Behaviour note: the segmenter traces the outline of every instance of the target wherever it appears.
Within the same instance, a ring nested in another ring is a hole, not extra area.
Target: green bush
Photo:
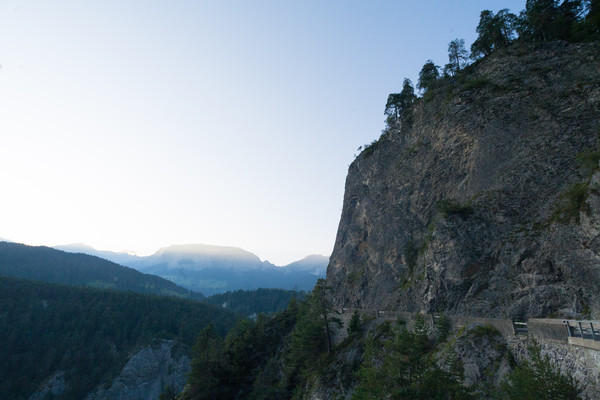
[[[587,198],[589,187],[589,182],[579,182],[568,188],[564,193],[560,195],[558,200],[554,207],[554,210],[550,218],[551,222],[567,223],[574,219],[578,224],[579,220],[579,214]]]
[[[375,140],[369,144],[364,145],[363,150],[361,154],[366,158],[372,155],[375,150],[376,150],[380,143],[380,139]]]
[[[416,265],[419,253],[419,249],[411,240],[404,245],[403,252],[406,264],[411,272]]]
[[[477,89],[482,88],[487,86],[491,83],[489,79],[483,78],[474,78],[466,80],[463,86],[465,90]]]
[[[436,208],[441,216],[445,218],[455,215],[465,218],[472,214],[474,211],[470,204],[461,205],[458,201],[451,199],[444,199],[440,200],[436,203]]]
[[[591,173],[595,172],[599,168],[600,156],[600,151],[592,151],[590,152],[582,152],[576,155],[576,159],[580,164],[582,168]]]
[[[490,337],[500,336],[501,334],[496,328],[491,325],[487,324],[483,325],[478,325],[473,328],[470,332],[473,336],[480,338],[481,337],[487,337],[492,338]]]

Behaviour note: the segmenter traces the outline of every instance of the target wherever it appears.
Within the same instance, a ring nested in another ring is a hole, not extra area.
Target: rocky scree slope
[[[477,316],[522,318],[554,315],[600,317],[600,174],[598,170],[600,123],[600,47],[597,43],[576,45],[559,42],[530,45],[516,45],[488,56],[455,77],[443,80],[415,103],[410,120],[385,132],[378,141],[365,149],[349,167],[342,214],[333,253],[328,267],[327,281],[333,288],[335,305],[346,307],[436,312]]]

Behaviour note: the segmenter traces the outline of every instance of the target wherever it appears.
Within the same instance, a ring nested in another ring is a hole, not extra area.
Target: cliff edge
[[[553,316],[600,318],[600,168],[600,47],[599,43],[575,44],[555,42],[539,44],[519,44],[497,52],[463,70],[459,75],[441,81],[414,104],[412,113],[401,125],[393,126],[361,153],[349,167],[341,219],[334,249],[327,271],[327,283],[333,287],[334,304],[345,307],[434,312],[477,316],[519,318]]]

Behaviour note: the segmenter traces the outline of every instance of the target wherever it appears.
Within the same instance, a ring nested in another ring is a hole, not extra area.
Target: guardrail
[[[589,321],[565,320],[564,322],[568,336],[568,343],[573,345],[585,347],[597,350],[600,350],[600,321]]]
[[[600,341],[600,321],[581,321],[565,320],[564,322],[566,326],[568,335],[569,337],[573,337],[596,341]]]

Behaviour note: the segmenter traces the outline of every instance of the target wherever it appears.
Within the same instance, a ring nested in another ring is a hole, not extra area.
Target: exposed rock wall
[[[177,393],[184,387],[190,368],[190,359],[184,354],[175,350],[172,341],[163,340],[141,350],[131,357],[119,375],[108,388],[99,388],[85,398],[88,400],[156,400],[165,387],[172,386]]]
[[[500,51],[472,66],[460,76],[427,93],[415,106],[411,123],[390,130],[358,156],[349,168],[342,214],[334,249],[327,272],[328,283],[334,287],[334,302],[339,306],[359,308],[433,312],[488,317],[522,318],[555,315],[575,316],[583,314],[600,317],[600,296],[597,289],[600,281],[600,174],[576,161],[579,155],[598,151],[600,128],[600,46],[596,44],[575,45],[556,42],[535,46],[514,47]]]
[[[29,397],[29,400],[43,400],[57,396],[63,395],[65,391],[67,386],[65,378],[65,371],[59,371],[51,377],[42,385],[38,391]]]

